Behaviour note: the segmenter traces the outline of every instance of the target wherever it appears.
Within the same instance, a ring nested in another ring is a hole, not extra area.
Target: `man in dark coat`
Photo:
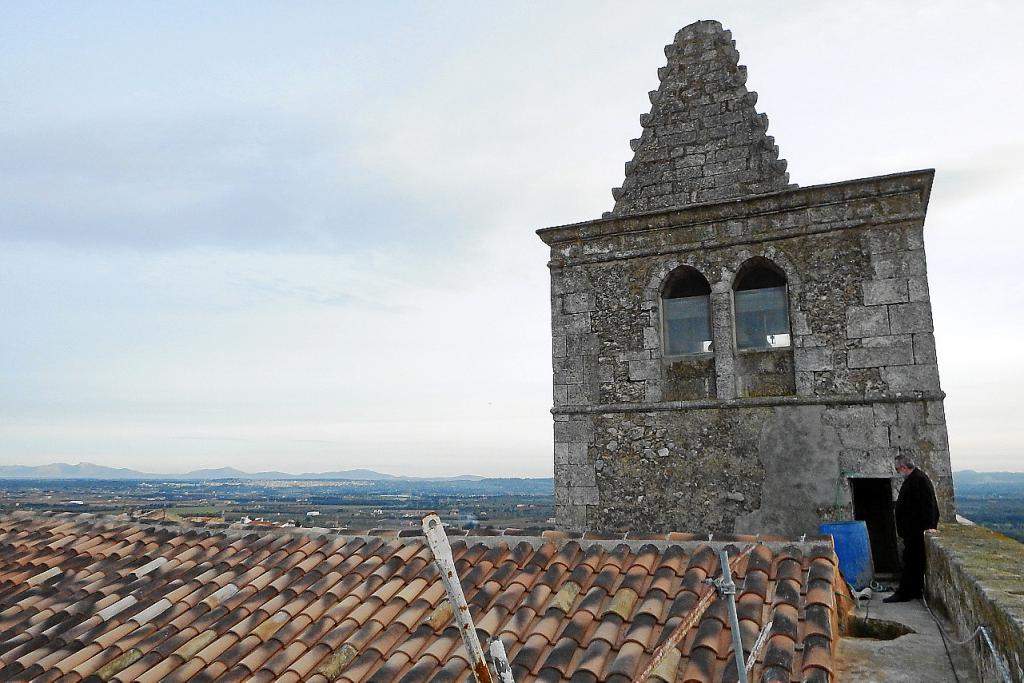
[[[939,512],[933,484],[924,472],[917,467],[910,457],[901,454],[895,461],[897,471],[905,477],[895,505],[895,519],[898,533],[904,543],[902,574],[899,589],[892,595],[884,599],[884,602],[904,602],[922,597],[925,566],[924,530],[936,528],[939,520]]]

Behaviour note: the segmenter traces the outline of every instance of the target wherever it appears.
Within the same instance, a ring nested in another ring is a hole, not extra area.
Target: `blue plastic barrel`
[[[869,585],[873,578],[873,562],[866,524],[862,521],[847,521],[821,524],[819,528],[821,533],[832,536],[841,574],[854,589],[861,589]]]

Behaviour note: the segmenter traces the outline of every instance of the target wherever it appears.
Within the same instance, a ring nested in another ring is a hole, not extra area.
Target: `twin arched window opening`
[[[674,270],[666,283],[662,296],[663,326],[665,333],[665,354],[672,356],[713,352],[711,329],[710,286],[705,277],[693,268],[683,266]]]
[[[735,340],[737,350],[764,350],[789,347],[791,343],[786,278],[784,273],[767,259],[757,257],[746,262],[740,269],[734,281],[733,291]],[[662,293],[662,302],[664,354],[668,356],[688,355],[712,352],[710,284],[696,269],[683,265],[670,274]]]

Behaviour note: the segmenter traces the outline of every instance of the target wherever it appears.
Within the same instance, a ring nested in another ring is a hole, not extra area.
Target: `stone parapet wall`
[[[1017,683],[1024,681],[1024,544],[979,526],[959,524],[943,524],[938,531],[928,532],[926,536],[928,602],[944,613],[955,626],[957,639],[968,638],[980,626],[986,627],[1013,680]],[[978,667],[981,681],[1002,681],[992,654],[979,638],[975,636],[969,646]]]

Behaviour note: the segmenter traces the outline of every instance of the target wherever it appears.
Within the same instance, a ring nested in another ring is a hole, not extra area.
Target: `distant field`
[[[1006,535],[1024,543],[1024,473],[985,473],[966,471],[953,473],[957,506],[959,514],[977,523]]]
[[[166,513],[181,516],[219,516],[222,510],[209,506],[183,506],[181,507],[174,507],[166,508]]]
[[[957,503],[959,514],[977,523],[1016,539],[1024,543],[1024,497],[1012,499],[989,498],[964,495],[958,498]]]

